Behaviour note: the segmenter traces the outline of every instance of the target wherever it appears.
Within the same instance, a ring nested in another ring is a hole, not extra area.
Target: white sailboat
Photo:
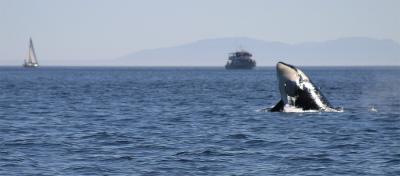
[[[33,44],[31,37],[29,40],[29,45],[28,58],[24,60],[24,62],[23,66],[26,67],[30,68],[34,68],[39,66],[36,55]]]

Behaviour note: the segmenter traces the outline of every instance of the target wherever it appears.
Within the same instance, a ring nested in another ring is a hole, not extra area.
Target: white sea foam
[[[378,108],[377,110],[374,106],[372,106],[367,110],[370,112],[378,112]]]
[[[294,106],[289,105],[285,105],[283,111],[281,112],[290,113],[307,113],[324,112],[344,112],[344,109],[342,108],[332,109],[334,108],[328,108],[321,110],[304,110],[300,108],[298,108]],[[264,108],[256,110],[258,112],[268,112],[274,107],[266,107],[268,108]]]
[[[304,110],[300,108],[298,108],[294,106],[289,105],[285,105],[283,111],[283,112],[296,113],[311,112],[321,112],[317,110]]]

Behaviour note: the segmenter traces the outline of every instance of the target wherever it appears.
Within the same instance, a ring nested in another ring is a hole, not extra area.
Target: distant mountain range
[[[117,59],[117,62],[124,63],[124,65],[151,66],[222,66],[227,62],[228,53],[236,51],[241,47],[246,50],[252,53],[254,58],[259,66],[270,66],[279,61],[284,61],[295,65],[314,66],[325,66],[340,65],[344,66],[359,65],[400,65],[400,45],[395,41],[386,39],[381,40],[363,37],[340,38],[340,39],[318,42],[308,42],[296,44],[290,44],[278,42],[272,42],[243,37],[235,38],[219,38],[202,40],[178,46],[144,50],[130,54]]]

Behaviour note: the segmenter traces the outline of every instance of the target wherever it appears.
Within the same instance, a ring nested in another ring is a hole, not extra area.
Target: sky
[[[278,41],[288,43],[295,43],[330,40],[345,37],[359,36],[380,39],[392,39],[400,44],[400,0],[336,0],[332,1],[320,0],[183,0],[38,0],[0,0],[0,65],[21,65],[27,54],[29,36],[33,38],[37,54],[43,65],[87,65],[109,61],[136,51],[178,45],[204,39],[224,37],[247,37],[269,41]]]

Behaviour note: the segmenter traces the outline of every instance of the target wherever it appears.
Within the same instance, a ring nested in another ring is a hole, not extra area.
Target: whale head
[[[282,96],[282,100],[287,104],[290,99],[287,98],[294,97],[295,97],[298,90],[301,89],[301,84],[305,82],[309,82],[309,78],[300,70],[293,66],[285,63],[283,62],[278,62],[276,66],[277,73],[277,77],[279,82],[279,87],[280,93]]]

